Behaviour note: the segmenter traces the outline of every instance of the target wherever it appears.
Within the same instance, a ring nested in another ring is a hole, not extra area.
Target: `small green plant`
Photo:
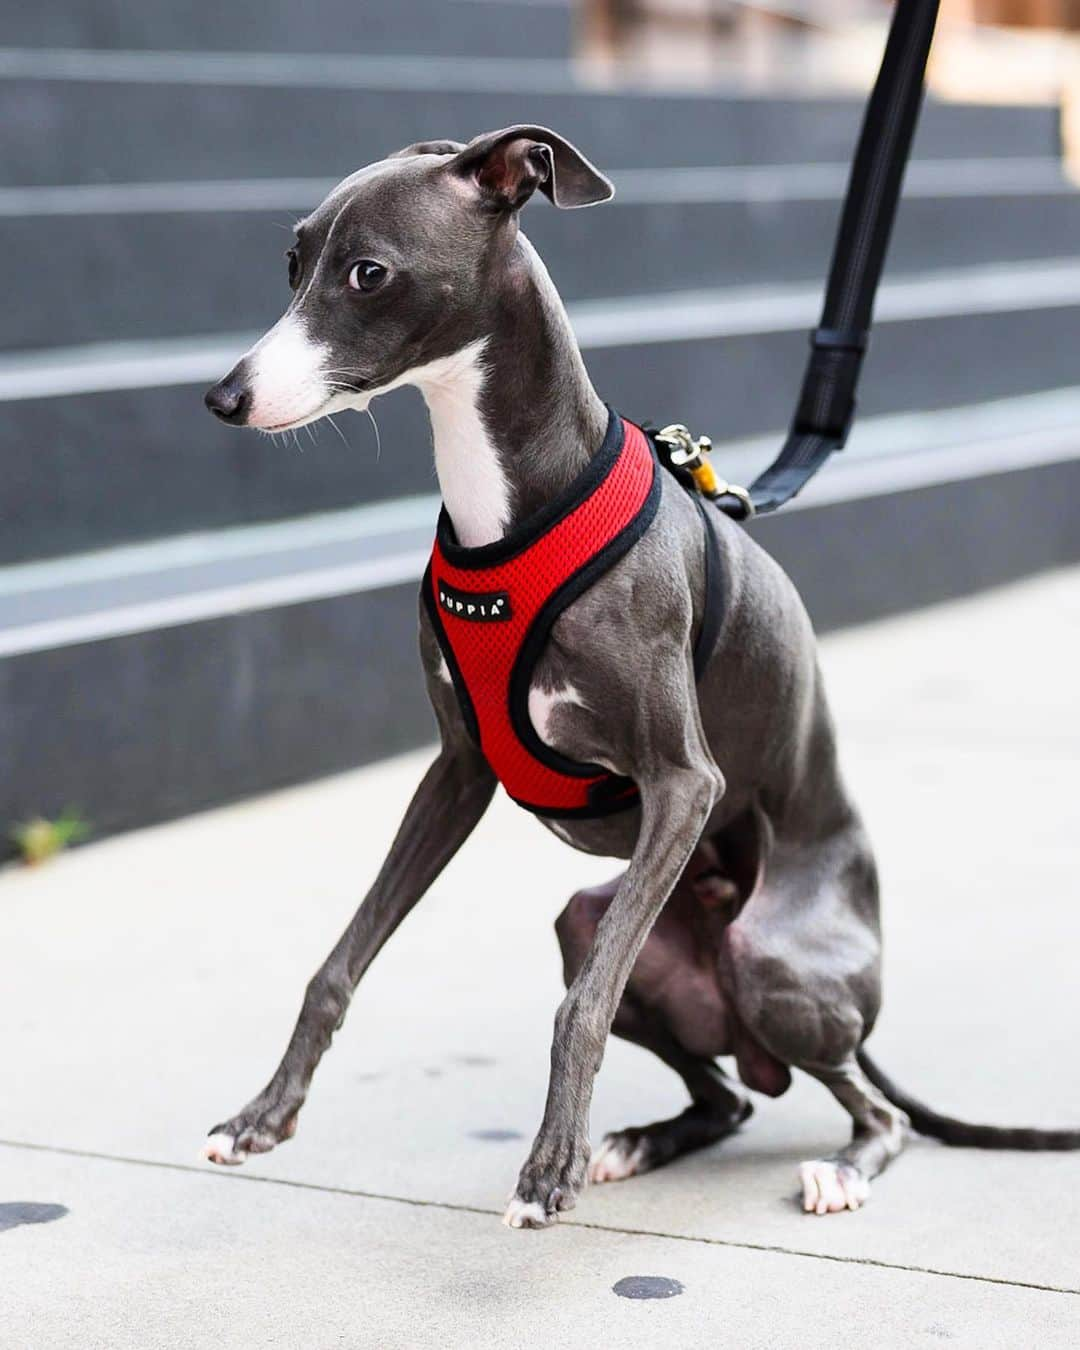
[[[90,825],[73,809],[67,808],[56,818],[51,820],[44,817],[36,817],[13,826],[10,831],[10,837],[18,849],[23,862],[27,865],[39,865],[70,846],[87,838],[90,832]]]

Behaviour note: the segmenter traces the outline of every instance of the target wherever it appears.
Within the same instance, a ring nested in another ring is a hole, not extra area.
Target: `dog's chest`
[[[423,589],[424,602],[470,732],[511,797],[538,815],[577,819],[630,809],[637,798],[636,786],[601,760],[590,759],[578,731],[579,719],[591,720],[582,691],[576,681],[552,677],[548,649],[550,635],[562,615],[632,547],[655,515],[661,483],[651,447],[640,429],[612,415],[604,446],[566,493],[495,544],[469,549],[460,543],[444,507]]]

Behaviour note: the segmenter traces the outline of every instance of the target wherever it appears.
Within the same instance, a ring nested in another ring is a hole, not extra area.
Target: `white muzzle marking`
[[[313,341],[296,315],[290,314],[283,317],[251,350],[245,359],[250,363],[252,403],[248,418],[248,425],[267,431],[291,429],[315,420],[329,410],[336,391],[327,379],[326,367],[329,349],[326,345]]]

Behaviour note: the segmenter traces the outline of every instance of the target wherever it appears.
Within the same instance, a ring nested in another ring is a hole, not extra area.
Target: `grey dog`
[[[740,526],[711,508],[725,602],[718,636],[703,675],[696,681],[691,652],[703,615],[706,546],[699,511],[683,487],[665,472],[657,515],[636,545],[561,614],[536,665],[528,700],[529,718],[543,742],[573,759],[602,766],[637,783],[640,805],[602,819],[546,821],[559,838],[585,852],[630,860],[616,881],[573,895],[557,922],[568,990],[555,1018],[547,1108],[504,1218],[511,1227],[542,1227],[573,1205],[585,1183],[627,1178],[731,1134],[751,1112],[746,1090],[715,1063],[732,1054],[745,1087],[779,1096],[798,1067],[824,1084],[854,1120],[852,1140],[835,1155],[801,1165],[802,1205],[817,1215],[860,1207],[874,1178],[900,1152],[910,1126],[950,1142],[992,1147],[1080,1147],[1080,1131],[1012,1130],[950,1121],[891,1085],[861,1049],[881,1006],[878,878],[866,833],[842,780],[810,622],[792,582]],[[559,207],[589,206],[612,196],[611,184],[573,145],[543,127],[519,126],[460,142],[417,144],[346,178],[298,227],[288,258],[293,299],[281,319],[205,398],[222,420],[271,431],[294,428],[407,383],[420,387],[430,410],[437,472],[446,509],[462,545],[491,544],[567,489],[601,446],[610,415],[591,384],[556,289],[519,227],[518,212],[538,187]],[[467,729],[427,612],[421,606],[419,643],[442,746],[416,792],[372,889],[308,988],[291,1041],[269,1085],[240,1112],[212,1130],[204,1155],[226,1165],[270,1149],[293,1134],[314,1072],[368,965],[478,823],[497,782]],[[658,1054],[685,1082],[692,1103],[676,1118],[611,1134],[591,1155],[588,1128],[593,1083],[610,1030]]]

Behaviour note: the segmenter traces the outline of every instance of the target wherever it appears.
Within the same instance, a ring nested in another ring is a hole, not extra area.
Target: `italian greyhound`
[[[637,785],[630,807],[595,818],[546,818],[555,835],[580,851],[629,860],[616,880],[574,894],[556,922],[568,990],[556,1014],[546,1110],[504,1216],[509,1227],[544,1227],[573,1205],[586,1183],[628,1178],[724,1138],[752,1112],[746,1089],[779,1096],[797,1068],[820,1080],[853,1119],[852,1141],[833,1155],[801,1164],[802,1207],[815,1215],[859,1208],[873,1179],[901,1150],[910,1127],[948,1141],[988,1147],[1080,1147],[1080,1131],[1019,1131],[950,1121],[894,1087],[862,1050],[880,1009],[879,887],[870,843],[841,777],[810,621],[791,581],[740,525],[710,506],[706,514],[673,474],[660,470],[656,513],[630,549],[560,612],[534,665],[526,699],[531,731],[551,750]],[[493,548],[564,495],[588,468],[610,432],[611,416],[591,384],[558,292],[519,226],[519,211],[538,188],[558,207],[584,207],[610,198],[612,185],[576,148],[546,128],[519,126],[460,142],[419,143],[350,175],[299,225],[288,258],[292,299],[283,317],[205,397],[221,420],[270,432],[298,427],[406,384],[419,387],[429,408],[444,513],[462,549]],[[213,1128],[203,1156],[235,1165],[292,1137],[315,1069],[369,964],[483,816],[497,778],[469,728],[429,606],[420,605],[420,650],[442,746],[414,796],[371,891],[310,983],[289,1045],[269,1084],[240,1112]],[[651,1050],[686,1082],[691,1104],[675,1118],[610,1134],[590,1153],[590,1097],[609,1031]],[[723,614],[702,670],[691,659],[704,619],[708,556],[717,566]],[[741,1084],[715,1062],[733,1055]]]

